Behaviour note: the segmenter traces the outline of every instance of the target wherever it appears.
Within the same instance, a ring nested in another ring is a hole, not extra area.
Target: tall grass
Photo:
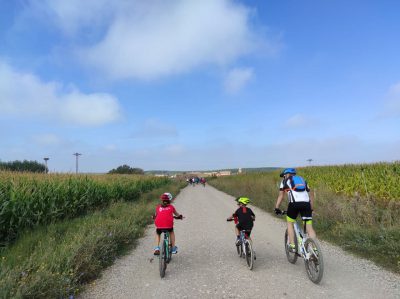
[[[379,193],[379,184],[372,179],[371,174],[383,169],[387,172],[391,169],[397,171],[398,161],[393,165],[389,163],[362,165],[364,172],[368,172],[368,180],[359,182],[363,178],[355,174],[362,169],[360,165],[331,167],[310,167],[299,169],[299,174],[309,180],[316,199],[313,224],[316,228],[318,236],[340,245],[344,248],[370,259],[387,268],[400,273],[400,202],[395,185],[400,186],[400,177],[391,172],[388,176],[388,180],[393,182],[386,185],[387,191]],[[208,182],[213,186],[234,196],[246,195],[251,198],[253,204],[267,211],[272,213],[279,191],[279,172],[270,172],[272,173],[248,174],[219,178]],[[369,187],[368,197],[363,191],[365,184]],[[339,186],[353,186],[341,189],[334,183],[340,181]],[[377,181],[381,181],[381,176],[378,176]],[[384,197],[379,197],[380,193]]]
[[[20,232],[25,229],[35,227],[39,225],[52,223],[64,219],[69,219],[83,215],[90,211],[105,207],[114,202],[121,201],[136,201],[141,194],[169,183],[169,179],[142,176],[102,175],[58,175],[0,172],[0,246],[8,243],[16,238]]]

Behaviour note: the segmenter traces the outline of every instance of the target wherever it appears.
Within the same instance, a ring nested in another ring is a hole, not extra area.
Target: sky
[[[48,167],[51,172],[75,172],[75,152],[83,154],[79,157],[79,172],[102,173],[124,164],[148,170],[203,170],[246,167],[294,167],[308,165],[307,159],[313,159],[312,165],[320,165],[400,160],[400,2],[396,0],[302,0],[273,1],[269,0],[146,0],[0,0],[0,161],[31,160],[42,162],[44,157],[49,157]]]

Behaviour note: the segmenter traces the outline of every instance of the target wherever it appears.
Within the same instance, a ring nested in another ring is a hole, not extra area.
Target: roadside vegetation
[[[306,178],[316,198],[313,222],[319,237],[339,245],[343,248],[375,262],[395,272],[400,273],[400,195],[399,191],[400,181],[400,162],[384,163],[355,165],[308,167],[298,169],[298,174]],[[252,199],[252,204],[272,213],[279,190],[280,177],[278,171],[264,173],[248,174],[218,178],[208,182],[217,188],[234,196],[246,195]]]
[[[36,201],[43,208],[42,215],[48,215],[49,220],[35,222],[31,220],[31,225],[16,226],[15,223],[26,223],[25,220],[19,221],[2,221],[3,232],[13,232],[14,236],[11,241],[4,242],[0,250],[0,298],[67,298],[80,292],[84,285],[97,277],[102,269],[112,264],[116,257],[130,248],[143,233],[146,225],[151,222],[151,215],[161,193],[168,191],[176,195],[181,187],[178,183],[165,178],[102,175],[96,176],[68,176],[56,175],[52,177],[32,177],[32,175],[3,173],[0,181],[13,185],[13,194],[20,194],[9,199],[19,204],[13,211],[24,209],[25,213],[7,219],[17,219],[34,216],[41,210],[32,203]],[[60,201],[66,208],[62,217],[51,218],[52,213],[45,214],[55,206],[54,211],[60,211]],[[9,212],[6,198],[3,193],[0,211],[4,211],[4,206]],[[67,202],[82,202],[75,205],[81,208],[70,210]],[[41,202],[44,198],[49,200],[53,195],[59,200],[52,202]],[[67,214],[71,211],[78,211],[74,214]],[[71,192],[72,186],[76,188]]]
[[[0,172],[0,247],[15,240],[23,230],[46,224],[54,223],[60,220],[73,218],[84,215],[88,212],[104,208],[114,202],[121,201],[136,201],[141,194],[170,183],[168,178],[156,178],[151,176],[115,175],[80,175],[42,174],[7,172]]]

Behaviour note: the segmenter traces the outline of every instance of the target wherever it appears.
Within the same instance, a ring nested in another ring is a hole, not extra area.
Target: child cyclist
[[[170,236],[172,248],[172,253],[175,254],[177,253],[177,248],[175,245],[175,236],[173,228],[173,224],[174,214],[177,219],[181,219],[184,217],[177,212],[175,208],[171,203],[173,196],[169,193],[165,193],[160,196],[162,203],[156,206],[156,210],[153,216],[155,220],[156,232],[156,238],[155,242],[156,242],[154,250],[154,255],[160,255],[160,246],[159,248],[160,240],[160,236],[163,230],[166,230],[170,232]]]
[[[236,200],[239,206],[239,208],[232,214],[233,215],[226,220],[230,221],[234,220],[236,225],[235,229],[237,238],[236,241],[236,245],[239,245],[240,241],[240,232],[241,230],[245,230],[247,235],[251,241],[250,235],[254,224],[255,219],[255,215],[251,209],[247,207],[247,205],[250,201],[250,199],[246,197],[240,197],[236,198]]]

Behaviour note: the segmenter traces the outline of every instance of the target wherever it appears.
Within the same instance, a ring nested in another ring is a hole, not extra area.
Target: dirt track
[[[293,265],[287,262],[283,246],[284,222],[259,209],[252,207],[257,217],[252,237],[257,257],[253,271],[247,269],[244,259],[238,259],[234,245],[234,224],[225,220],[237,207],[232,197],[209,186],[205,188],[199,185],[195,187],[186,187],[180,194],[175,202],[176,209],[186,217],[183,221],[176,221],[175,228],[179,252],[168,266],[165,278],[161,280],[158,270],[158,258],[153,259],[152,251],[154,236],[154,226],[149,227],[145,236],[131,253],[117,260],[115,264],[104,272],[102,278],[93,283],[82,296],[82,298],[342,298],[400,298],[400,276],[381,269],[366,260],[354,257],[327,243],[321,243],[325,261],[325,272],[322,282],[318,285],[313,284],[308,278],[301,258]]]

